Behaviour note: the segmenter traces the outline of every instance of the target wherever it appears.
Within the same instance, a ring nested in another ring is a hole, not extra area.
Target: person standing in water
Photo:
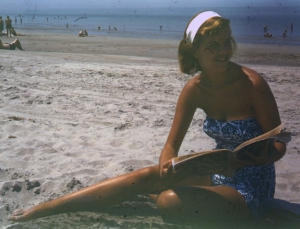
[[[12,21],[8,15],[7,18],[5,21],[7,33],[7,37],[10,36],[11,38],[11,31],[12,25]]]

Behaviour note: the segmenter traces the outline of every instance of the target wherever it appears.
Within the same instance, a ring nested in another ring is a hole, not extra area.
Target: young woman
[[[254,154],[243,152],[249,159],[233,159],[232,165],[236,170],[234,177],[230,178],[222,175],[214,174],[207,176],[195,172],[192,167],[183,166],[174,172],[171,163],[171,159],[177,156],[180,147],[197,108],[203,109],[207,116],[204,125],[204,131],[210,136],[215,139],[217,144],[216,148],[233,148],[245,141],[255,137],[276,127],[281,123],[275,99],[266,81],[254,71],[230,61],[236,46],[231,34],[229,20],[221,17],[216,13],[211,11],[205,11],[195,16],[188,24],[183,39],[180,43],[178,53],[181,71],[194,76],[187,82],[179,97],[174,119],[169,135],[161,154],[159,164],[106,180],[68,195],[43,203],[25,210],[19,209],[12,212],[11,221],[26,221],[47,216],[74,211],[90,211],[94,209],[106,207],[121,203],[139,194],[148,194],[153,198],[164,217],[186,219],[198,221],[213,219],[240,220],[263,217],[268,209],[268,205],[273,198],[275,186],[275,172],[273,163],[281,158],[285,153],[286,147],[284,143],[276,142],[270,148],[265,141],[263,148]]]
[[[20,41],[17,39],[16,38],[13,42],[9,43],[2,43],[1,38],[0,40],[0,49],[11,50],[15,50],[17,48],[22,51],[24,51],[24,50],[21,45]]]

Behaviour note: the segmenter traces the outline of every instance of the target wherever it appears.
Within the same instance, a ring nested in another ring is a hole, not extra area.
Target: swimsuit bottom
[[[273,163],[268,165],[260,166],[248,166],[236,171],[235,175],[232,177],[227,177],[222,175],[216,174],[211,176],[213,184],[217,186],[220,185],[229,186],[237,190],[244,198],[249,208],[256,219],[262,218],[269,210],[271,205],[273,201],[275,190],[275,168]]]
[[[9,44],[10,51],[11,50],[15,50],[16,49],[16,45],[13,43]]]

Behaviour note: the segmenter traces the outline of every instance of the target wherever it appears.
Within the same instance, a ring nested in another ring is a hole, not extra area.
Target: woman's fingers
[[[247,150],[243,152],[256,166],[264,165],[268,163],[268,142],[266,139],[263,143],[263,145],[258,152],[255,153],[257,154],[252,153],[248,151]]]

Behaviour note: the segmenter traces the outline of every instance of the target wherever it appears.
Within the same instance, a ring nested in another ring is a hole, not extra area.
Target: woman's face
[[[222,72],[226,70],[233,53],[232,48],[232,41],[231,32],[230,28],[226,26],[226,27],[222,28],[216,33],[212,35],[207,35],[203,38],[201,43],[196,52],[196,57],[203,71],[204,70],[214,70]]]

